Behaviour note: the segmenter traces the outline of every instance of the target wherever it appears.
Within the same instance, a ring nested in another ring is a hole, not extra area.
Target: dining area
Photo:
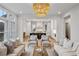
[[[27,44],[28,42],[27,47],[27,51],[26,49],[27,55],[29,52],[29,56],[48,56],[53,55],[52,52],[53,51],[54,53],[53,44],[54,42],[55,44],[55,38],[54,40],[51,36],[47,36],[46,33],[30,33],[30,36],[29,34],[27,41],[28,39]]]

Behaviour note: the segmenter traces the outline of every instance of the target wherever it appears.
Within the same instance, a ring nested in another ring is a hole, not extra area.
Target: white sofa
[[[74,42],[73,47],[69,48],[66,48],[55,43],[54,45],[54,49],[56,53],[60,56],[77,56],[79,53],[79,42]]]

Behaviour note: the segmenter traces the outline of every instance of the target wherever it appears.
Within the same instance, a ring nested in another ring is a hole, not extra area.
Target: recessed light
[[[20,11],[20,14],[22,14],[22,11]]]
[[[59,15],[62,13],[59,11],[58,14]]]

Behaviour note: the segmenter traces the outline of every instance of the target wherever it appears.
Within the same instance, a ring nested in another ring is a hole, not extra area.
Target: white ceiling
[[[18,15],[29,15],[33,16],[36,15],[34,11],[33,12],[32,3],[1,3],[2,6],[12,11]],[[75,3],[51,3],[50,5],[50,9],[48,15],[49,16],[58,15],[58,12],[61,12],[63,14],[67,12],[71,9],[77,5],[79,4]]]

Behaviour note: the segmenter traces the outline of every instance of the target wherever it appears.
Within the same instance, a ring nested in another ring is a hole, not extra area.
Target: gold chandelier
[[[36,12],[37,16],[46,16],[48,12],[49,8],[49,4],[47,3],[34,3],[33,6],[34,11]]]

